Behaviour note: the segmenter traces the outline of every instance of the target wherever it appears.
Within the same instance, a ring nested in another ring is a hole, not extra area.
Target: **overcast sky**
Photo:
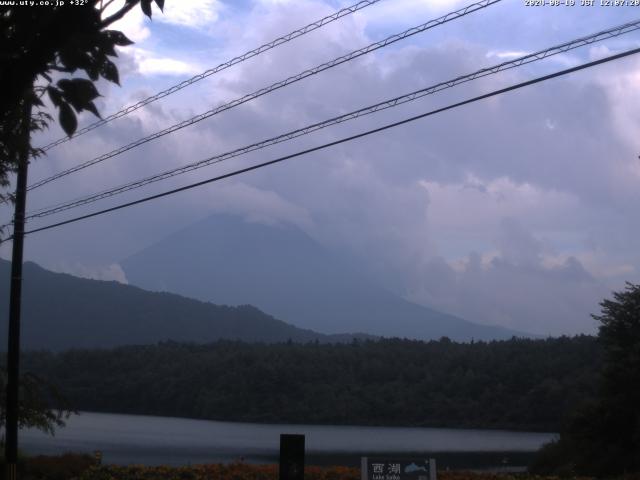
[[[538,334],[593,333],[599,300],[628,281],[640,282],[640,214],[640,57],[635,56],[496,97],[268,168],[140,206],[30,236],[26,243],[25,257],[52,269],[90,277],[126,281],[118,262],[168,234],[215,212],[232,212],[263,222],[294,222],[322,244],[357,255],[383,284],[409,299],[481,323],[497,324]],[[616,25],[640,17],[640,7],[526,7],[523,0],[505,1],[312,77],[29,193],[28,210],[44,207],[200,159]],[[117,25],[137,44],[120,49],[121,88],[100,81],[100,109],[105,115],[354,2],[329,0],[167,0],[164,14],[155,11],[151,22],[136,10]],[[465,5],[455,0],[384,0],[378,4],[200,82],[180,92],[55,149],[31,166],[30,183],[274,82]],[[33,228],[306,148],[605,55],[640,46],[640,33],[632,33],[471,83],[383,112],[101,202],[29,224]],[[42,145],[62,135],[55,124],[33,142]],[[10,257],[10,246],[1,245],[0,256]],[[81,127],[95,119],[82,114]],[[1,219],[10,218],[6,206]]]

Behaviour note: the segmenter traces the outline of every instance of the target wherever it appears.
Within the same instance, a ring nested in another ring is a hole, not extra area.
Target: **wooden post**
[[[22,119],[23,137],[17,173],[13,230],[12,255],[9,314],[8,339],[6,400],[5,437],[5,459],[7,463],[7,480],[16,480],[17,474],[18,438],[19,390],[20,331],[21,297],[24,231],[29,153],[31,113],[31,104],[26,94],[23,100],[24,105]]]
[[[304,480],[305,448],[305,436],[297,434],[280,434],[280,450],[279,473],[279,480]]]

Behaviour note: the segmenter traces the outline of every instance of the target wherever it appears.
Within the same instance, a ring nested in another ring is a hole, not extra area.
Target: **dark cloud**
[[[640,99],[634,89],[640,68],[634,58],[471,105],[252,174],[29,239],[28,256],[46,264],[111,265],[162,236],[217,210],[292,221],[325,244],[357,255],[386,286],[419,301],[478,322],[501,324],[543,334],[593,330],[589,314],[612,288],[620,288],[624,279],[639,280],[640,258],[634,240],[640,233],[635,207],[640,199],[637,132]],[[549,32],[541,17],[528,17],[526,31],[512,42],[513,28],[497,11],[486,15],[482,32],[455,27],[425,35],[306,80],[123,155],[34,194],[29,202],[33,207],[54,203],[218,153],[499,62],[496,52],[540,49],[548,33],[555,43],[588,33],[567,27],[565,12],[555,22],[565,30]],[[35,180],[258,88],[372,41],[371,35],[384,30],[382,20],[364,14],[344,21],[212,78],[55,151],[32,170]],[[168,181],[102,204],[106,206],[312,146],[479,94],[572,64],[589,54],[575,53],[469,84],[372,116]],[[239,52],[330,11],[322,2],[266,2],[225,22],[244,21],[242,29],[226,23],[223,30],[234,34],[233,50]],[[107,92],[128,103],[155,89],[157,80],[146,86],[127,56],[130,87]],[[584,20],[592,27],[597,23],[591,14]],[[419,22],[407,14],[407,26]]]

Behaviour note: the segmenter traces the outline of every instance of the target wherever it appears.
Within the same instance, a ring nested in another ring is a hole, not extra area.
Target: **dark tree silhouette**
[[[514,339],[508,341],[461,343],[443,340],[426,342],[396,339],[386,339],[338,344],[285,342],[273,344],[224,341],[203,345],[168,342],[111,349],[77,350],[55,353],[41,351],[25,353],[24,364],[31,370],[55,382],[77,410],[187,417],[228,421],[256,422],[489,428],[558,431],[562,419],[580,399],[595,395],[593,378],[601,363],[600,348],[592,336],[540,340]],[[166,302],[168,318],[184,318],[184,312],[172,312]],[[237,330],[227,333],[228,338],[237,335]],[[211,328],[215,330],[215,319],[211,317]]]
[[[146,15],[151,18],[151,0],[126,0],[123,6],[107,17],[104,12],[114,0],[89,0],[83,5],[66,5],[58,7],[30,6],[0,6],[0,200],[12,199],[12,195],[5,191],[9,184],[9,175],[16,170],[26,150],[30,159],[43,153],[30,145],[30,132],[45,128],[53,117],[45,110],[42,98],[46,93],[58,112],[58,120],[67,135],[72,136],[77,126],[76,113],[86,110],[99,116],[94,100],[100,95],[93,83],[100,78],[119,84],[118,70],[112,59],[117,56],[115,48],[133,43],[121,32],[107,28],[139,4]],[[163,8],[165,0],[154,0],[158,7]]]
[[[20,428],[36,428],[46,433],[53,435],[56,427],[63,427],[67,418],[75,411],[70,407],[70,403],[55,385],[32,373],[27,373],[22,376],[20,383],[20,398],[18,424]],[[5,368],[0,367],[0,428],[4,429],[5,417],[7,372]],[[55,404],[57,408],[50,408],[51,404]]]
[[[604,360],[600,374],[598,395],[594,401],[582,407],[568,422],[558,441],[549,445],[542,451],[534,468],[539,473],[557,473],[608,476],[639,472],[640,468],[640,286],[628,283],[625,290],[613,293],[613,300],[605,299],[601,304],[602,310],[600,315],[592,315],[600,324],[598,338],[603,350]]]
[[[596,423],[601,426],[600,430],[595,432],[611,456],[605,463],[606,473],[640,472],[640,285],[627,283],[626,291],[614,292],[614,300],[604,300],[601,304],[603,314],[593,317],[601,323],[599,330],[599,338],[603,345],[605,356],[605,362],[602,373],[602,387],[600,405],[601,422]]]
[[[146,15],[151,18],[151,0],[127,0],[110,15],[105,12],[115,0],[88,0],[81,5],[63,4],[59,6],[29,5],[0,6],[0,201],[16,200],[15,229],[20,230],[14,241],[14,264],[22,265],[22,236],[26,188],[27,165],[30,160],[44,153],[31,145],[31,132],[46,128],[53,117],[47,112],[42,97],[46,94],[57,111],[60,124],[67,135],[72,136],[77,127],[76,114],[86,110],[99,117],[94,101],[100,94],[93,83],[101,78],[119,84],[118,70],[112,58],[117,56],[115,48],[133,43],[121,32],[107,28],[139,4]],[[7,445],[12,445],[8,461],[13,464],[15,455],[16,421],[18,425],[31,425],[52,432],[55,425],[60,425],[63,419],[62,415],[49,410],[44,393],[53,393],[40,378],[27,374],[18,379],[19,342],[15,331],[19,331],[20,267],[16,267],[11,277],[17,281],[12,285],[11,312],[6,396],[2,396],[1,412],[7,411]],[[5,191],[10,183],[9,176],[17,171],[17,196]],[[154,0],[161,10],[165,0]],[[20,397],[17,409],[15,401]]]

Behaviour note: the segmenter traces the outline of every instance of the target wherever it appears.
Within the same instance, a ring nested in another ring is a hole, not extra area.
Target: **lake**
[[[66,452],[85,452],[102,451],[104,463],[158,465],[181,465],[241,460],[252,463],[277,463],[280,433],[306,434],[307,464],[326,464],[359,465],[359,457],[363,455],[440,453],[439,466],[444,467],[443,461],[467,467],[510,466],[522,465],[544,443],[554,438],[555,434],[488,430],[384,427],[251,424],[162,417],[81,412],[67,420],[67,427],[57,430],[55,438],[34,430],[22,430],[19,437],[20,449],[32,454],[60,454]]]

